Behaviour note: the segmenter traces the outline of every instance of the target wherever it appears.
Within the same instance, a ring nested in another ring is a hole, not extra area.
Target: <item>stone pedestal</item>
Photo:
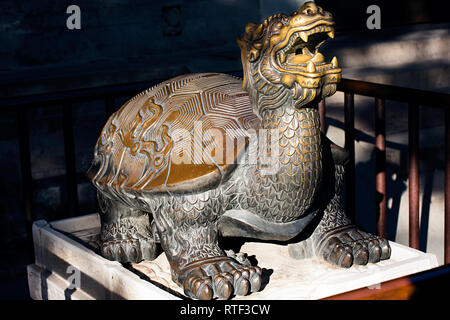
[[[95,249],[100,229],[100,220],[97,214],[53,222],[37,221],[32,228],[36,255],[36,263],[28,266],[30,294],[33,299],[176,299],[183,298],[183,292],[171,279],[169,265],[164,253],[153,261],[143,261],[125,268],[120,263],[107,260],[98,255]],[[376,289],[379,283],[439,266],[435,255],[424,253],[390,241],[392,252],[391,260],[365,266],[354,266],[348,269],[335,267],[319,259],[295,260],[289,257],[287,246],[265,243],[248,242],[242,246],[241,251],[255,257],[263,271],[263,290],[237,299],[318,299],[364,287]],[[79,288],[72,289],[75,275],[74,270],[80,270]]]

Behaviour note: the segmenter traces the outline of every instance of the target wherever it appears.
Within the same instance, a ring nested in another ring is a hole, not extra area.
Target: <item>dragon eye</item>
[[[260,42],[256,42],[252,45],[257,49],[260,50],[262,48],[263,44]]]

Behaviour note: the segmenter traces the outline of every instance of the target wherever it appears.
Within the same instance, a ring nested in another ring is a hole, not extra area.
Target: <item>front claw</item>
[[[187,276],[183,283],[183,288],[186,295],[190,297],[195,299],[206,300],[211,300],[213,297],[213,293],[211,277],[206,276],[203,274],[199,274],[199,272],[193,272]]]
[[[361,265],[365,265],[368,263],[376,263],[382,260],[389,259],[391,254],[391,247],[386,239],[370,234],[360,230],[356,227],[352,225],[337,228],[328,232],[323,235],[318,248],[318,253],[327,261],[333,264],[341,267],[348,268],[354,264]]]
[[[132,262],[137,263],[143,260],[154,260],[157,255],[157,250],[156,245],[152,239],[134,239],[130,238],[126,239],[113,240],[101,242],[100,247],[100,251],[103,257],[113,261],[118,261],[122,263]]]
[[[259,290],[261,286],[261,269],[256,266],[246,266],[229,257],[217,257],[213,258],[208,258],[194,262],[187,266],[182,270],[180,278],[185,294],[191,298],[203,300],[209,300],[215,298],[227,300],[233,295],[246,295],[251,292],[255,292]]]

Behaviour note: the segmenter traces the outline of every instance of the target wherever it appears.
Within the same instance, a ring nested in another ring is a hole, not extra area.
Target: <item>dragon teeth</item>
[[[331,62],[333,68],[339,67],[338,66],[338,61],[336,57],[333,57],[332,61]]]
[[[305,32],[301,32],[300,35],[301,39],[305,42],[308,42],[308,36]]]
[[[314,28],[307,31],[303,31],[306,35],[310,35],[315,33],[324,32],[332,32],[333,36],[334,34],[334,29],[328,26],[320,25],[322,26],[317,26]]]
[[[312,73],[316,72],[316,69],[314,63],[311,61],[309,61],[307,65],[307,72]]]
[[[305,43],[307,43],[309,38],[309,35],[321,32],[327,32],[327,34],[330,38],[334,38],[334,29],[328,26],[321,25],[323,26],[317,26],[313,29],[297,32],[293,34],[289,40],[289,42],[284,49],[280,50],[280,61],[284,62],[286,58],[285,53],[290,49],[291,49],[294,44],[296,40],[296,39],[300,37]]]
[[[312,54],[308,48],[309,47],[305,47],[303,48],[302,49],[302,54],[305,55],[309,55],[311,56]]]

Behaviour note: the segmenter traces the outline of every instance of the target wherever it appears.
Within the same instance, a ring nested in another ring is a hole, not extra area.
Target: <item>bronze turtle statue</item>
[[[339,195],[348,156],[346,151],[330,142],[321,132],[317,104],[319,100],[335,93],[342,72],[335,57],[328,63],[319,51],[320,45],[335,33],[332,15],[310,1],[291,15],[275,14],[258,24],[248,23],[242,37],[237,40],[240,47],[244,76],[243,80],[229,75],[216,73],[188,74],[165,81],[133,97],[111,116],[102,131],[95,148],[94,159],[88,175],[97,189],[101,213],[101,252],[104,257],[122,262],[135,262],[156,257],[158,242],[166,254],[174,281],[182,286],[186,295],[197,299],[229,298],[233,295],[244,295],[260,290],[262,269],[241,255],[226,254],[219,246],[219,237],[239,237],[286,242],[293,258],[318,256],[331,263],[343,267],[388,259],[391,251],[388,241],[360,230],[352,224],[341,208]]]

